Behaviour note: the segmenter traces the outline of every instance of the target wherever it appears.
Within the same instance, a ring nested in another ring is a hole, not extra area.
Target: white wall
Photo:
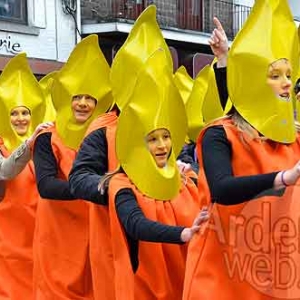
[[[13,55],[11,47],[10,48],[3,45],[4,40],[10,41],[11,45],[14,43],[18,43],[22,51],[27,53],[27,57],[52,60],[63,62],[66,61],[75,44],[75,25],[71,16],[64,14],[62,9],[61,0],[28,0],[28,10],[29,26],[12,24],[7,22],[1,22],[0,29],[0,54],[7,55]]]
[[[291,11],[294,17],[299,21],[300,21],[300,0],[288,0],[288,2],[290,6]],[[235,0],[234,3],[248,6],[252,7],[254,4],[255,0]]]
[[[234,3],[237,4],[243,5],[251,7],[254,5],[254,0],[235,0]]]
[[[300,1],[298,0],[289,0],[289,2],[292,13],[294,16],[296,20],[300,21]]]

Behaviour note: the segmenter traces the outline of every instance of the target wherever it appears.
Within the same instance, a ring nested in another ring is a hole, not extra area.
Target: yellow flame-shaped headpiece
[[[37,125],[44,121],[45,109],[45,102],[43,93],[37,80],[31,70],[25,53],[22,53],[10,59],[0,76],[0,115],[1,119],[0,128],[0,135],[4,140],[6,146],[10,151],[13,150],[28,138],[34,131]],[[31,118],[30,125],[25,136],[19,136],[11,126],[10,115],[13,108],[23,106],[29,109],[31,114]]]
[[[53,71],[45,76],[39,81],[40,87],[41,87],[44,94],[45,99],[46,103],[46,110],[44,120],[45,122],[50,121],[52,122],[55,121],[56,117],[56,111],[54,107],[51,94],[52,90],[52,86],[54,79],[54,78],[58,73],[58,71]]]
[[[293,20],[288,4],[286,0],[256,0],[251,13],[242,29],[235,39],[229,52],[228,63],[228,87],[230,99],[235,107],[242,117],[264,136],[275,141],[285,143],[291,143],[296,139],[295,131],[292,101],[276,95],[267,82],[268,70],[271,63],[283,58],[288,60],[293,68],[293,79],[297,73],[299,62],[299,48],[297,34],[297,29]]]
[[[194,83],[194,81],[187,72],[186,68],[183,66],[182,66],[175,72],[174,77],[174,82],[183,100],[183,101],[185,105],[192,91]]]
[[[217,88],[215,76],[214,71],[212,65],[207,65],[199,72],[195,80],[193,88],[190,96],[186,104],[186,111],[188,118],[188,136],[192,141],[196,141],[199,134],[202,128],[209,122],[224,115],[224,111],[221,104]]]
[[[65,145],[73,149],[77,149],[89,125],[94,118],[108,110],[112,104],[111,87],[109,78],[110,68],[102,52],[99,47],[97,35],[90,35],[84,39],[75,47],[66,63],[54,78],[52,86],[52,99],[57,113],[56,122],[58,132]],[[97,105],[91,117],[83,124],[77,123],[72,111],[71,106],[72,97],[76,95],[83,95],[85,94],[89,95],[97,100]]]
[[[119,119],[116,140],[116,146],[117,156],[121,165],[128,176],[141,192],[150,197],[160,200],[169,200],[176,196],[179,191],[180,185],[180,177],[176,163],[176,159],[182,148],[186,135],[187,123],[184,105],[180,95],[173,81],[173,75],[168,65],[165,52],[163,49],[157,51],[148,59],[138,77],[131,97],[128,103],[121,112]],[[172,142],[172,151],[167,164],[164,168],[158,168],[152,156],[147,148],[146,137],[151,131],[165,127],[170,133]]]
[[[124,44],[122,46],[117,53],[113,61],[111,69],[111,77],[114,100],[118,106],[120,110],[125,106],[133,90],[134,85],[140,70],[143,68],[145,62],[157,49],[162,48],[165,50],[166,56],[168,63],[167,67],[173,71],[173,64],[171,54],[162,34],[156,19],[156,7],[153,5],[149,5],[142,13],[136,21]]]

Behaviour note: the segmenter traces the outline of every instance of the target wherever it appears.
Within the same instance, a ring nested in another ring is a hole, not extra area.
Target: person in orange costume
[[[208,223],[204,225],[203,234],[195,235],[189,246],[183,300],[203,299],[216,299],[220,300],[239,299],[299,299],[300,295],[298,282],[300,261],[297,238],[299,230],[299,201],[300,153],[299,134],[294,123],[293,105],[291,99],[292,81],[298,68],[299,52],[295,25],[286,1],[263,1],[257,0],[243,28],[236,38],[229,52],[228,63],[228,83],[229,95],[233,105],[232,115],[215,121],[202,131],[197,142],[199,160],[203,166],[198,179],[198,183],[202,204],[212,204],[211,215]],[[256,44],[257,40],[265,42]]]
[[[92,275],[94,299],[115,299],[115,295],[113,287],[114,278],[114,274],[111,245],[111,239],[109,225],[107,202],[107,197],[99,192],[98,185],[101,174],[104,175],[107,171],[111,171],[115,170],[118,164],[115,152],[115,134],[118,117],[118,110],[116,106],[112,111],[101,115],[94,121],[91,124],[81,145],[69,175],[70,187],[73,194],[83,199],[88,200],[92,199],[94,203],[88,203],[89,207],[89,253]],[[96,203],[101,205],[93,204]]]
[[[30,148],[37,134],[43,129],[51,125],[50,123],[37,124],[43,121],[43,113],[45,109],[42,92],[35,77],[31,71],[24,53],[11,59],[4,69],[0,77],[0,109],[1,113],[0,140],[0,179],[3,186],[0,205],[0,300],[9,299],[14,300],[19,299],[32,300],[32,282],[33,260],[32,247],[35,224],[35,215],[37,202],[39,197],[36,187]]]
[[[90,240],[90,256],[92,275],[94,294],[95,299],[115,300],[115,294],[112,286],[114,282],[114,273],[108,210],[108,199],[106,190],[101,196],[98,188],[99,182],[102,176],[117,169],[118,163],[115,152],[115,133],[119,114],[128,101],[128,97],[122,97],[122,95],[130,95],[137,75],[143,66],[146,59],[156,50],[161,47],[168,49],[156,20],[156,10],[155,6],[149,6],[140,16],[136,21],[124,44],[122,45],[113,61],[111,69],[111,76],[112,92],[116,103],[110,112],[100,116],[92,122],[81,145],[69,176],[71,192],[77,197],[90,201],[89,206],[89,214],[90,224],[89,228]],[[170,52],[168,58],[172,65]]]
[[[133,299],[137,297],[141,299],[181,299],[182,293],[186,253],[187,248],[183,243],[189,241],[193,234],[199,230],[199,224],[208,217],[206,210],[199,214],[199,208],[197,188],[191,178],[186,174],[181,178],[176,162],[176,157],[184,142],[186,134],[186,117],[183,102],[173,82],[172,74],[166,63],[164,50],[159,49],[148,59],[138,77],[128,104],[121,111],[118,122],[116,138],[116,151],[121,167],[118,171],[108,174],[101,179],[100,190],[108,184],[109,196],[109,208],[110,224],[115,272],[115,283],[116,299]],[[174,107],[168,116],[170,106]]]
[[[69,189],[68,176],[80,143],[84,136],[85,132],[93,119],[98,115],[108,110],[112,103],[112,98],[110,94],[109,77],[109,67],[99,47],[97,35],[91,35],[80,42],[75,48],[63,68],[54,76],[52,86],[52,98],[57,114],[55,128],[43,131],[37,138],[34,145],[34,159],[38,188],[42,198],[38,205],[37,216],[37,226],[34,243],[35,254],[34,259],[34,290],[36,299],[94,299],[89,258],[89,212],[87,203],[73,196]],[[98,80],[101,80],[101,86],[98,85]]]

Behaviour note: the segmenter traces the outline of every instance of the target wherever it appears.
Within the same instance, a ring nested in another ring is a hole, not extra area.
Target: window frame
[[[12,16],[5,17],[0,15],[0,21],[4,22],[8,22],[17,24],[28,25],[28,0],[18,0],[20,1],[20,18],[19,18]]]

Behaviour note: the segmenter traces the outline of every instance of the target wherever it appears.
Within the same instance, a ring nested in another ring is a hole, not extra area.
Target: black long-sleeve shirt
[[[231,164],[232,150],[231,145],[226,136],[225,129],[221,126],[215,126],[208,129],[205,133],[203,138],[201,148],[202,146],[203,167],[211,193],[212,201],[215,202],[226,205],[238,204],[255,198],[259,194],[269,189],[272,189],[274,184],[274,180],[278,172],[275,172],[264,174],[245,176],[234,176]]]
[[[135,273],[139,264],[138,254],[139,246],[139,241],[159,242],[168,243],[182,244],[181,237],[180,237],[184,227],[180,226],[171,226],[150,220],[145,217],[137,202],[136,198],[133,192],[129,187],[118,191],[116,195],[116,211],[119,219],[126,233],[126,236],[129,247],[129,251],[132,268]]]
[[[36,178],[39,193],[42,198],[64,200],[72,200],[76,198],[71,194],[68,180],[59,179],[58,176],[59,168],[51,146],[51,137],[52,133],[47,132],[40,135],[36,138],[33,154],[33,159],[35,168]]]
[[[214,70],[216,81],[217,86],[219,95],[220,102],[223,109],[225,109],[228,97],[227,80],[227,68],[225,67],[217,68],[216,64],[214,64]]]
[[[105,128],[100,128],[93,131],[83,140],[69,175],[70,186],[72,194],[78,198],[87,200],[99,204],[107,204],[107,195],[101,195],[98,190],[98,185],[102,176],[108,171],[108,149],[106,137]]]
[[[90,133],[83,141],[77,155],[70,173],[69,178],[72,193],[75,197],[90,201],[97,204],[107,205],[107,195],[100,195],[98,189],[98,185],[101,178],[106,172],[108,168],[108,164],[107,143],[105,133],[105,128],[100,128]],[[171,235],[175,232],[173,230],[170,234],[170,226],[151,221],[146,218],[137,203],[134,195],[131,190],[125,190],[117,194],[115,199],[118,210],[118,215],[121,220],[125,220],[123,224],[125,230],[129,235],[133,239],[160,241],[159,238],[166,242],[179,241]],[[175,233],[178,235],[178,228]]]
[[[167,225],[147,219],[142,211],[139,206],[133,191],[129,188],[119,190],[116,196],[116,208],[117,214],[119,219],[126,231],[126,232],[132,239],[153,242],[178,243],[182,243],[180,236],[182,231],[185,228],[181,226],[171,226]]]

